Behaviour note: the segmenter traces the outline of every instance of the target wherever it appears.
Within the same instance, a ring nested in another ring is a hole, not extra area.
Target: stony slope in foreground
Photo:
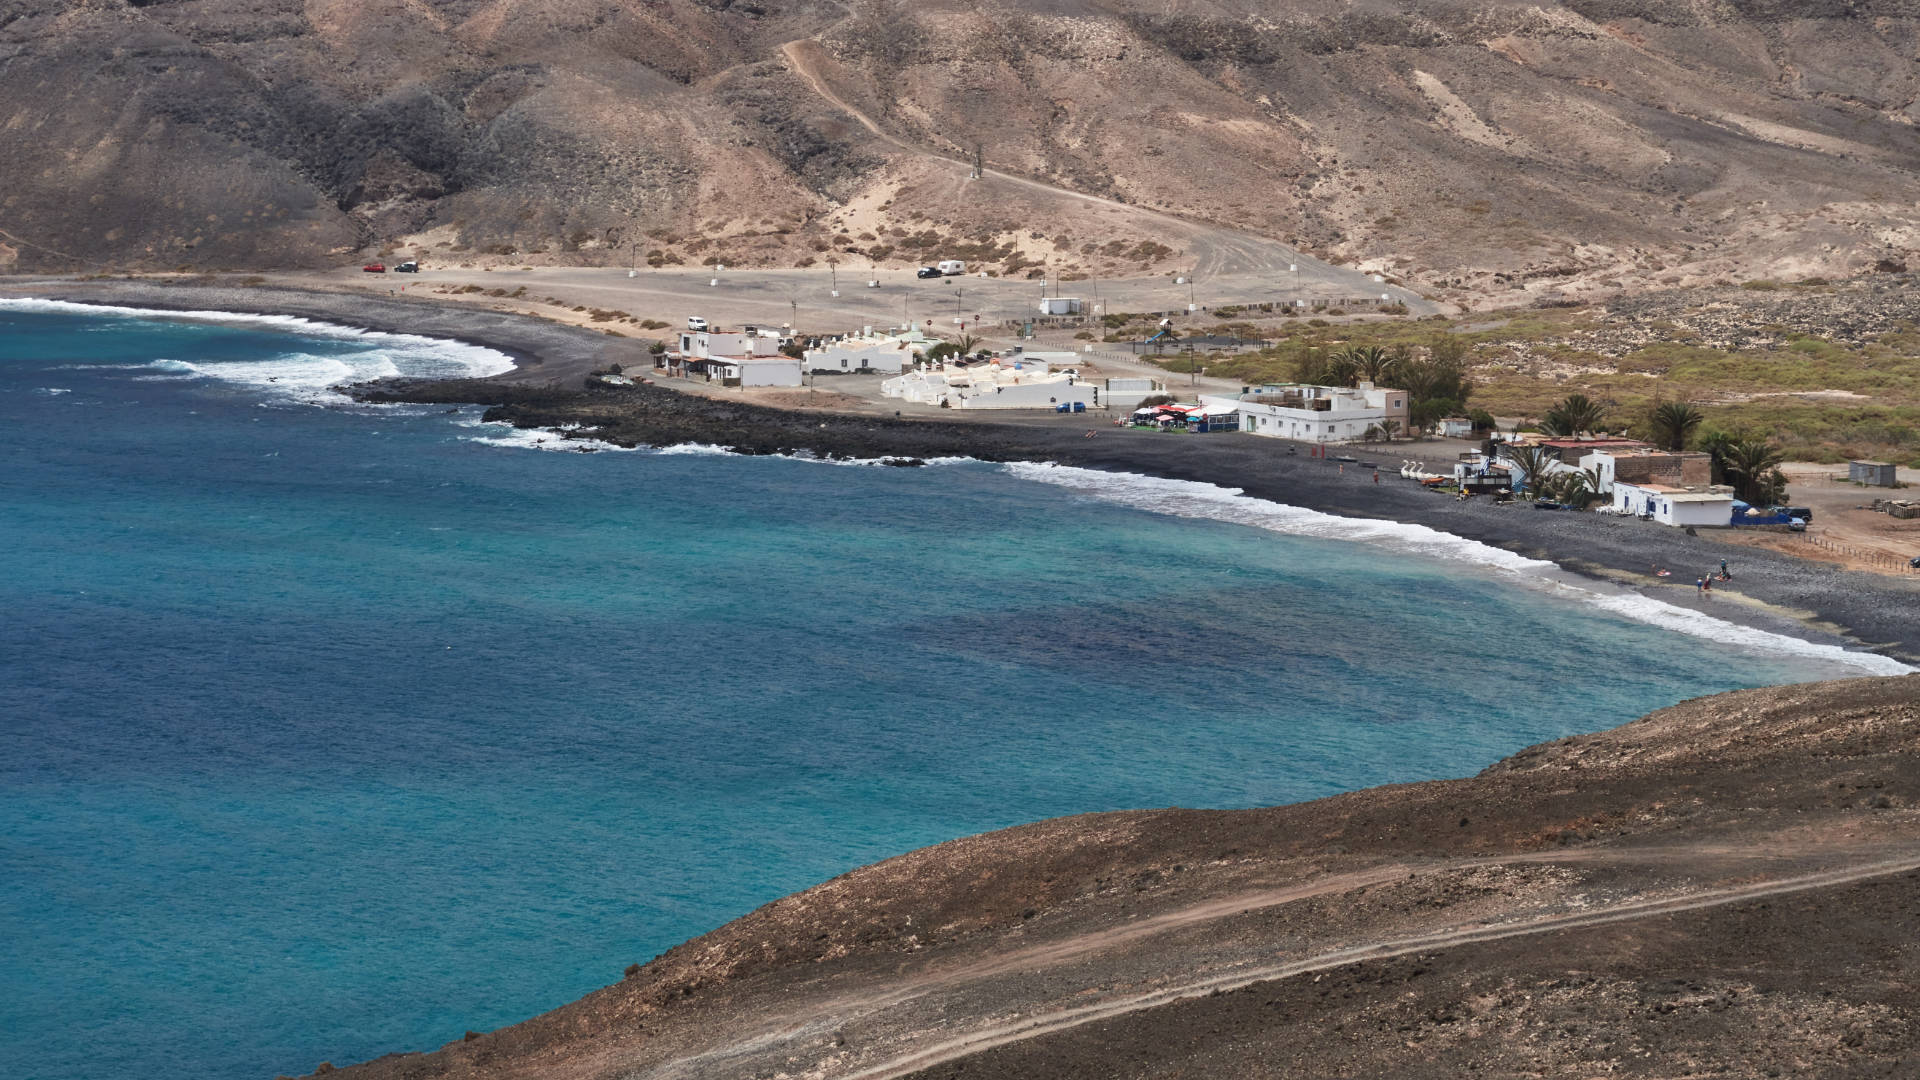
[[[546,1015],[422,1055],[397,1055],[335,1074],[354,1078],[1060,1076],[1398,1075],[1907,1076],[1920,1062],[1920,675],[1738,692],[1684,703],[1608,732],[1532,747],[1469,779],[1373,789],[1310,803],[1256,811],[1145,811],[1072,817],[955,841],[864,868],[772,904],[657,958],[623,981]]]

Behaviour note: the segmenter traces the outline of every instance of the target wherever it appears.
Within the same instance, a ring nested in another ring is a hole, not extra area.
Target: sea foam
[[[225,362],[161,359],[144,366],[165,375],[205,378],[262,391],[275,399],[313,404],[345,404],[351,400],[331,389],[341,384],[400,376],[427,378],[478,378],[510,372],[515,365],[508,355],[484,346],[426,336],[359,329],[295,316],[214,311],[168,311],[57,300],[0,298],[0,310],[86,315],[114,315],[145,319],[211,323],[283,331],[307,337],[338,340],[362,347],[353,351],[325,355],[294,350],[266,360]]]
[[[1522,585],[1548,591],[1634,621],[1757,652],[1796,656],[1832,663],[1862,675],[1900,675],[1916,670],[1893,658],[1810,641],[1732,622],[1636,592],[1573,576],[1547,561],[1534,559],[1418,524],[1351,518],[1245,496],[1241,490],[1206,483],[1037,463],[1008,463],[1001,468],[1016,477],[1069,489],[1089,497],[1158,513],[1222,521],[1289,535],[1364,543],[1401,553],[1471,564],[1497,572]]]

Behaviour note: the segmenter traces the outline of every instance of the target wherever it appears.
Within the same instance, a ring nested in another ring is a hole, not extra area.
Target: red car
[[[386,269],[385,265],[381,263],[374,263],[363,266],[363,272],[372,273],[385,273]]]

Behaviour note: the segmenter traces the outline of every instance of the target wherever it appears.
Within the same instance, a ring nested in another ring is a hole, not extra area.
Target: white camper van
[[[936,268],[945,276],[957,276],[965,273],[965,265],[963,261],[957,260],[945,260],[938,263]]]

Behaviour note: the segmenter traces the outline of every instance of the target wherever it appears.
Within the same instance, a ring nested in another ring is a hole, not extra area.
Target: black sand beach
[[[1397,476],[1401,460],[1423,456],[1417,444],[1349,451],[1384,468],[1377,485],[1369,469],[1308,457],[1304,446],[1235,435],[1185,436],[1115,429],[1100,421],[1048,417],[1016,422],[901,418],[788,410],[679,393],[659,386],[580,390],[585,374],[608,365],[646,366],[644,343],[586,330],[422,299],[247,286],[166,285],[141,282],[0,282],[0,294],[177,310],[222,310],[293,315],[370,329],[453,338],[498,349],[514,357],[519,369],[493,379],[371,384],[353,389],[364,401],[484,404],[491,418],[530,428],[584,425],[575,435],[626,445],[713,444],[755,454],[795,453],[858,459],[968,457],[989,461],[1037,461],[1216,484],[1259,498],[1348,517],[1416,523],[1537,559],[1744,625],[1878,652],[1920,664],[1920,581],[1854,571],[1717,540],[1710,529],[1697,534],[1637,520],[1500,506],[1482,498],[1464,503],[1425,490]],[[1736,577],[1705,600],[1696,596],[1693,581],[1726,558]],[[1672,570],[1670,578],[1655,577],[1655,567]]]

